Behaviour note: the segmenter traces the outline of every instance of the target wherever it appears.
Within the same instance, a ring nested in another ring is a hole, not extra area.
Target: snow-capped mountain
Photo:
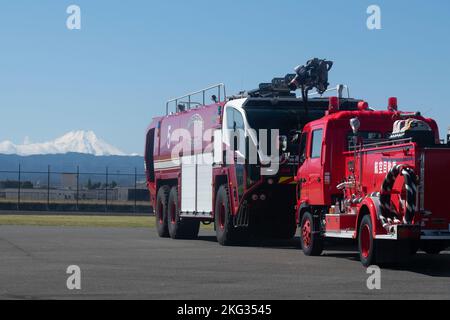
[[[9,141],[0,142],[0,154],[15,154],[23,156],[36,155],[58,154],[75,153],[89,154],[97,156],[110,156],[112,155],[125,156],[125,153],[101,139],[97,137],[93,131],[72,131],[52,141],[41,143],[26,143],[21,145],[17,145]]]

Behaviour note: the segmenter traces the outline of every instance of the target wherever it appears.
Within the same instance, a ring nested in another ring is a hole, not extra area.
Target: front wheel
[[[220,245],[226,246],[230,246],[239,244],[240,240],[240,233],[235,227],[233,223],[233,219],[230,206],[228,188],[223,184],[219,189],[216,196],[215,211],[215,227],[217,240]]]
[[[309,212],[305,212],[302,219],[300,233],[301,231],[301,243],[303,252],[307,256],[320,256],[323,251],[323,239],[320,233],[314,222],[314,216]]]
[[[373,226],[372,221],[370,215],[365,215],[360,223],[358,240],[359,248],[359,252],[361,263],[366,267],[376,264],[376,251],[375,244],[376,246],[375,240],[373,236]]]

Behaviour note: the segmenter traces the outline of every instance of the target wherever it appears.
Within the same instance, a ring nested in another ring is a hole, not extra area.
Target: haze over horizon
[[[146,128],[152,117],[164,114],[166,100],[219,82],[226,82],[228,94],[257,87],[259,83],[290,72],[298,65],[313,57],[326,58],[336,62],[329,76],[331,84],[349,84],[352,96],[364,99],[377,109],[386,109],[388,96],[398,96],[401,110],[418,111],[439,121],[442,139],[450,123],[450,113],[445,96],[450,78],[450,44],[447,40],[450,29],[450,1],[415,2],[378,0],[382,15],[382,30],[367,30],[367,8],[374,1],[352,0],[346,2],[285,0],[276,2],[265,0],[229,1],[213,2],[204,0],[188,1],[97,1],[31,1],[17,0],[3,3],[0,12],[0,37],[2,41],[2,52],[0,80],[0,141],[22,142],[28,137],[33,141],[49,141],[75,128],[90,128],[101,137],[126,154],[143,153]],[[67,7],[76,3],[81,9],[81,30],[66,29]]]

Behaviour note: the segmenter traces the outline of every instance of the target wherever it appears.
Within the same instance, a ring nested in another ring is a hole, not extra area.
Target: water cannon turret
[[[325,93],[329,86],[328,79],[328,74],[331,69],[333,65],[333,62],[322,59],[315,58],[310,60],[304,65],[299,66],[295,68],[296,75],[289,84],[289,88],[293,91],[296,91],[297,89],[301,89],[303,98],[306,102],[308,96],[308,92],[315,88],[319,94]]]

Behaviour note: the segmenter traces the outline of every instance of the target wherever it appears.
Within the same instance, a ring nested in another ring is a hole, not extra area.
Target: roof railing
[[[188,110],[192,109],[192,106],[195,106],[195,108],[206,105],[206,94],[213,90],[218,93],[211,96],[211,97],[215,103],[224,102],[226,101],[226,88],[224,84],[220,83],[188,94],[180,97],[169,100],[166,103],[166,115],[169,115],[169,109],[171,104],[174,103],[175,107],[175,113],[178,112],[179,104],[186,106]],[[201,101],[203,102],[193,101],[193,98],[201,94]]]

